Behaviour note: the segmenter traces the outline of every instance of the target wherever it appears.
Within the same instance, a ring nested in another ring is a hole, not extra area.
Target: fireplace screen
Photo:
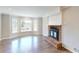
[[[49,36],[57,40],[59,40],[59,30],[56,28],[50,28],[49,32]]]

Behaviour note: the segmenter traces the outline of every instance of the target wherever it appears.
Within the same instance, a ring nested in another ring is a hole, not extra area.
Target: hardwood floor
[[[24,37],[20,37],[13,39],[7,39],[0,41],[0,53],[71,53],[69,51],[65,50],[58,50],[54,47],[46,42],[45,40],[46,38],[42,36],[26,36]]]

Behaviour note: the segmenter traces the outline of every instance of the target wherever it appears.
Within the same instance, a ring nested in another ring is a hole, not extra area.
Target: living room
[[[78,45],[79,39],[78,41],[79,37],[78,36],[79,32],[78,29],[79,31],[78,23],[79,7],[75,7],[67,6],[69,7],[63,6],[64,7],[60,6],[20,6],[22,7],[18,6],[0,6],[0,52],[3,53],[66,53],[75,52],[79,52]]]

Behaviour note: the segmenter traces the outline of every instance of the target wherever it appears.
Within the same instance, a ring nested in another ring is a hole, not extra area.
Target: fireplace
[[[63,47],[62,48],[61,36],[61,25],[49,25],[48,28],[49,32],[49,36],[47,40],[46,41],[58,49],[62,49]]]
[[[53,38],[58,41],[59,41],[59,29],[54,26],[51,26],[49,30],[49,36]]]

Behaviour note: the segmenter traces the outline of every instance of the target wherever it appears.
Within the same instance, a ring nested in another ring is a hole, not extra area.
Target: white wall
[[[25,16],[32,17],[41,17],[49,13],[51,13],[52,9],[53,10],[58,8],[55,6],[0,6],[0,12],[3,13],[14,15],[20,16],[24,16],[27,17]]]
[[[0,15],[0,40],[1,38],[1,13]]]
[[[79,52],[79,7],[71,7],[69,8],[68,8],[64,10],[63,11],[63,20],[62,33],[62,41],[65,47],[71,50],[71,51],[75,51]]]
[[[2,14],[1,17],[1,38],[8,38],[10,34],[10,16],[6,14]]]
[[[61,13],[58,13],[58,14],[50,16],[49,15],[48,21],[48,25],[62,25]]]
[[[42,31],[43,36],[48,36],[48,21],[47,17],[43,17],[42,21],[43,25],[42,28],[43,26]]]

